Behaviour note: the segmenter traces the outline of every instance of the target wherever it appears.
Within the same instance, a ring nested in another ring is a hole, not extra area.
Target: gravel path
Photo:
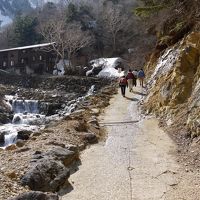
[[[186,175],[182,168],[177,164],[176,159],[172,156],[176,149],[176,146],[170,138],[158,126],[157,120],[153,119],[144,119],[139,115],[138,108],[138,101],[141,100],[143,92],[141,88],[136,88],[134,93],[128,93],[125,99],[119,94],[112,99],[110,106],[106,109],[104,115],[100,118],[101,125],[106,127],[108,135],[106,142],[97,144],[86,150],[81,155],[81,164],[78,171],[72,175],[69,180],[73,188],[71,192],[62,197],[62,200],[179,200],[183,199],[192,200],[198,200],[200,196],[199,191],[198,179],[188,172]],[[188,184],[196,185],[197,182],[196,188],[188,186]]]

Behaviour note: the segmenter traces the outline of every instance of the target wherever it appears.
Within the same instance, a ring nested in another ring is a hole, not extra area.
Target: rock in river
[[[3,145],[5,142],[5,136],[6,132],[1,132],[0,135],[0,145]]]
[[[17,137],[17,139],[24,140],[28,140],[30,136],[32,133],[32,131],[22,130],[23,131],[19,131]]]

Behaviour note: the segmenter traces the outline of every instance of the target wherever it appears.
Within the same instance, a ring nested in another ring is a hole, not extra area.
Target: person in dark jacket
[[[121,88],[121,93],[124,98],[125,96],[126,87],[128,87],[128,83],[126,78],[127,77],[123,76],[120,78],[119,85]]]
[[[128,83],[129,91],[130,92],[134,91],[133,90],[133,82],[135,77],[134,76],[131,70],[129,68],[129,71],[126,77]]]
[[[138,72],[138,70],[136,69],[132,71],[132,72],[134,76],[133,82],[133,86],[135,86],[136,88],[137,84]]]

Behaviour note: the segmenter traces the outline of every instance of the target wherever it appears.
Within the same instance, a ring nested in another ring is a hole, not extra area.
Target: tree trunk
[[[117,35],[113,34],[113,53],[112,51],[113,55],[116,51],[116,36]]]
[[[72,75],[73,71],[73,67],[71,61],[71,57],[72,57],[71,53],[68,53],[68,59],[69,65],[68,66],[68,70],[67,70],[70,75]]]
[[[68,57],[69,65],[70,69],[72,67],[71,60],[71,55],[72,54],[68,53]]]
[[[67,65],[66,67],[65,58],[63,56],[62,59],[64,70],[64,72],[65,70],[64,75],[66,75]]]

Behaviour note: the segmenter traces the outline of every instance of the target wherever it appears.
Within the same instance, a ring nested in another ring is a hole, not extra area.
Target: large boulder
[[[80,137],[85,143],[90,144],[94,144],[98,143],[98,139],[96,135],[93,133],[82,133],[81,132]]]
[[[77,123],[76,123],[74,128],[75,128],[76,131],[81,132],[87,132],[88,128],[86,121],[82,120],[81,121],[77,121]]]
[[[3,96],[5,95],[1,94],[0,101],[0,124],[4,124],[12,122],[11,121],[13,116],[12,117],[11,106],[8,106],[8,105],[3,98]]]
[[[23,147],[25,145],[25,141],[20,139],[19,138],[16,142],[16,146],[19,147]]]
[[[0,123],[3,124],[9,123],[11,120],[9,114],[4,113],[0,113]]]
[[[43,159],[31,169],[22,177],[21,182],[22,185],[24,186],[28,185],[31,190],[46,192],[55,192],[59,191],[60,187],[64,185],[67,181],[70,175],[70,173],[69,169],[65,167],[61,164],[53,160],[45,159]]]
[[[6,132],[0,132],[0,145],[2,146],[5,142],[5,136]]]
[[[59,199],[58,195],[54,194],[50,194],[36,191],[33,191],[29,192],[22,194],[17,197],[10,199],[11,200],[59,200]]]
[[[77,159],[78,159],[78,152],[76,151],[72,151],[66,148],[58,147],[56,147],[52,149],[43,155],[45,156],[43,157],[49,157],[47,158],[52,159],[60,161],[66,166],[70,165],[71,163]]]
[[[20,124],[21,122],[21,117],[17,115],[18,116],[14,116],[12,122],[14,124]]]
[[[32,133],[32,131],[24,130],[20,131],[19,130],[17,137],[17,139],[22,140],[28,140],[30,136]]]
[[[41,102],[39,106],[40,112],[40,113],[44,114],[48,116],[53,115],[57,113],[57,110],[61,109],[62,103],[48,103],[50,102],[51,102],[55,101],[53,97],[49,97],[49,101],[47,104],[47,102]]]
[[[14,144],[12,144],[8,146],[4,149],[7,151],[13,151],[17,149],[17,146]]]

